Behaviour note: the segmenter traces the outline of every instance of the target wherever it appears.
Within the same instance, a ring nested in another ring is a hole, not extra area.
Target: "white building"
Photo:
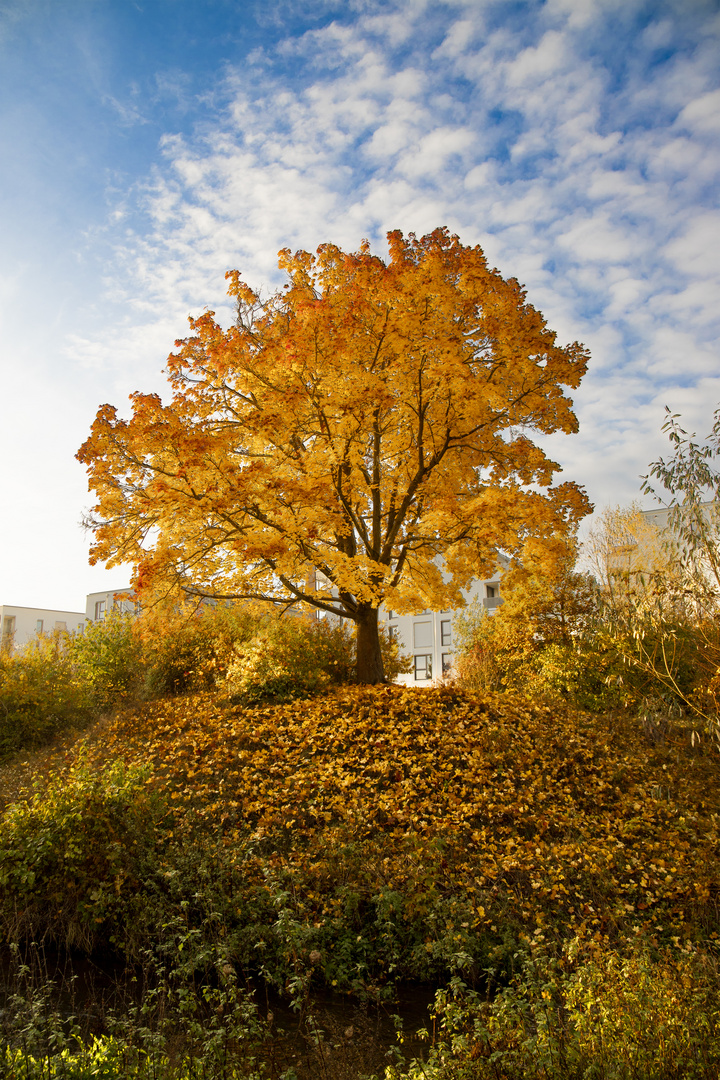
[[[8,605],[1,605],[0,610],[0,625],[2,629],[2,639],[1,646],[4,651],[10,651],[21,648],[42,633],[51,633],[56,630],[69,631],[83,631],[87,617],[84,612],[65,611]]]
[[[87,595],[85,617],[87,622],[93,622],[102,621],[109,611],[118,610],[124,613],[137,614],[137,604],[132,598],[132,590],[128,585],[121,589],[97,592]]]
[[[453,617],[463,609],[458,609],[435,612],[427,610],[415,615],[401,615],[382,604],[379,610],[379,622],[387,631],[391,638],[397,640],[401,653],[412,658],[413,668],[408,674],[397,676],[397,682],[402,685],[428,686],[438,682],[452,671],[454,646],[453,637]],[[490,616],[504,602],[500,594],[500,582],[503,572],[509,565],[509,560],[498,552],[498,566],[492,578],[473,581],[469,588],[462,591],[467,605],[477,599]],[[314,572],[309,587],[317,589],[327,588],[327,581],[321,573]],[[336,618],[319,611],[315,611],[315,619]],[[332,589],[333,595],[337,596],[337,589]]]
[[[130,594],[129,586],[122,589],[89,594],[86,599],[86,610],[82,612],[4,605],[0,605],[0,624],[1,636],[0,647],[4,651],[20,649],[41,634],[47,634],[55,631],[82,632],[88,623],[104,620],[106,612],[116,609],[132,614],[136,613],[137,607],[134,600],[124,598]]]
[[[397,677],[397,683],[404,685],[431,685],[450,673],[453,666],[453,618],[458,610],[449,610],[438,612],[427,611],[414,615],[400,615],[382,606],[380,610],[380,620],[392,638],[397,640],[402,653],[411,656],[413,664],[412,672]],[[491,579],[474,582],[464,593],[467,605],[477,599],[491,615],[503,601],[500,595],[500,579],[502,575],[501,565]]]

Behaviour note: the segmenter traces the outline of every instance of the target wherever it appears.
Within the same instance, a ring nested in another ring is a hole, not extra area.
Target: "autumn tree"
[[[502,586],[503,603],[492,615],[476,602],[457,615],[454,624],[456,643],[456,671],[460,683],[470,688],[495,690],[509,688],[532,693],[549,691],[556,669],[562,668],[569,677],[577,665],[576,654],[581,641],[593,633],[598,619],[600,597],[597,584],[591,575],[577,571],[578,544],[576,536],[568,531],[550,538],[529,537],[518,559],[512,560],[503,573]]]
[[[520,639],[525,639],[535,648],[541,648],[553,643],[568,646],[581,635],[585,634],[595,623],[599,605],[599,589],[592,575],[576,570],[579,546],[576,536],[568,532],[542,541],[530,536],[519,559],[514,561],[503,578],[503,604],[495,616],[496,621]]]
[[[375,684],[383,679],[377,613],[382,602],[401,612],[462,605],[462,587],[495,569],[497,549],[518,553],[530,535],[549,538],[589,512],[585,494],[573,483],[551,486],[558,469],[527,433],[575,432],[577,423],[564,387],[576,388],[586,368],[588,353],[578,342],[562,348],[519,284],[489,268],[480,247],[467,247],[443,228],[421,238],[389,232],[389,262],[372,255],[366,241],[352,254],[326,243],[316,253],[280,251],[279,264],[289,278],[284,288],[264,300],[234,272],[227,275],[237,306],[236,324],[224,331],[210,312],[191,321],[191,336],[177,343],[166,368],[174,396],[166,405],[156,394],[133,393],[131,419],[121,419],[111,405],[102,406],[78,458],[86,464],[97,503],[87,520],[95,535],[90,562],[134,563],[134,584],[141,595],[210,597],[304,606],[354,621],[357,628],[357,681]]]
[[[635,606],[677,594],[681,588],[676,566],[676,548],[671,534],[663,531],[656,523],[644,514],[638,500],[626,506],[607,506],[599,516],[584,545],[586,557],[601,587],[605,606],[609,613],[617,614]]]

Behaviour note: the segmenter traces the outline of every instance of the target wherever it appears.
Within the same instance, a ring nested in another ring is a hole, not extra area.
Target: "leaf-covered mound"
[[[498,964],[524,939],[591,935],[612,945],[644,931],[662,940],[715,938],[719,874],[717,817],[720,808],[715,761],[672,746],[654,747],[635,741],[607,719],[532,704],[510,695],[480,697],[448,689],[344,688],[313,699],[257,708],[239,707],[211,693],[153,703],[117,719],[86,752],[84,767],[99,770],[109,759],[152,770],[143,784],[154,789],[155,867],[135,874],[123,863],[123,879],[162,905],[196,905],[203,889],[215,892],[206,903],[222,913],[237,958],[255,970],[306,957],[309,968],[339,985],[404,976],[439,977],[458,966]],[[63,862],[32,867],[34,893],[62,891]],[[0,847],[13,846],[9,816],[0,827]],[[3,904],[18,904],[17,888],[6,883]],[[168,808],[159,828],[157,798]]]

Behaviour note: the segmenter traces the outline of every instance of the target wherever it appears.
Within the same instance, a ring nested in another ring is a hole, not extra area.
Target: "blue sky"
[[[123,572],[87,567],[87,540],[78,523],[89,502],[83,468],[73,459],[101,403],[124,407],[132,390],[163,391],[162,367],[189,314],[210,307],[227,319],[224,273],[237,267],[252,285],[278,286],[276,255],[281,246],[312,248],[328,240],[354,250],[365,236],[383,254],[388,228],[421,234],[445,224],[468,244],[480,243],[494,266],[521,281],[562,342],[582,340],[593,354],[588,373],[575,398],[581,433],[546,441],[567,478],[583,483],[597,508],[638,498],[641,473],[668,446],[660,432],[666,404],[702,434],[720,401],[719,325],[720,229],[720,3],[716,0],[389,0],[233,2],[226,0],[0,0],[0,361],[2,365],[0,603],[82,609],[86,591],[124,584]]]

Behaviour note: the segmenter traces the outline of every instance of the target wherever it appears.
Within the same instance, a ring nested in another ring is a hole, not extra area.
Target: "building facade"
[[[116,590],[96,592],[87,595],[85,617],[87,622],[101,622],[110,611],[115,610],[128,614],[137,614],[137,604],[132,598],[132,589],[128,586]]]
[[[55,631],[82,632],[89,623],[101,621],[109,611],[114,610],[135,614],[138,607],[132,599],[125,599],[130,592],[129,587],[119,590],[88,594],[86,601],[86,610],[82,612],[7,605],[0,605],[0,648],[7,653],[22,648],[41,634],[49,634]]]
[[[398,676],[396,681],[401,685],[416,686],[427,686],[435,684],[452,673],[455,642],[453,638],[453,619],[459,610],[427,611],[413,615],[399,615],[383,606],[380,610],[380,620],[391,638],[397,641],[401,652],[412,658],[412,670],[407,674]],[[501,565],[491,579],[474,581],[469,589],[464,591],[466,604],[478,601],[491,616],[503,602],[500,592],[500,582],[502,571]]]
[[[4,652],[22,648],[40,634],[46,634],[58,630],[71,632],[83,630],[86,622],[85,612],[78,612],[7,605],[1,605],[0,610],[0,626],[2,630],[2,638],[1,647]]]

